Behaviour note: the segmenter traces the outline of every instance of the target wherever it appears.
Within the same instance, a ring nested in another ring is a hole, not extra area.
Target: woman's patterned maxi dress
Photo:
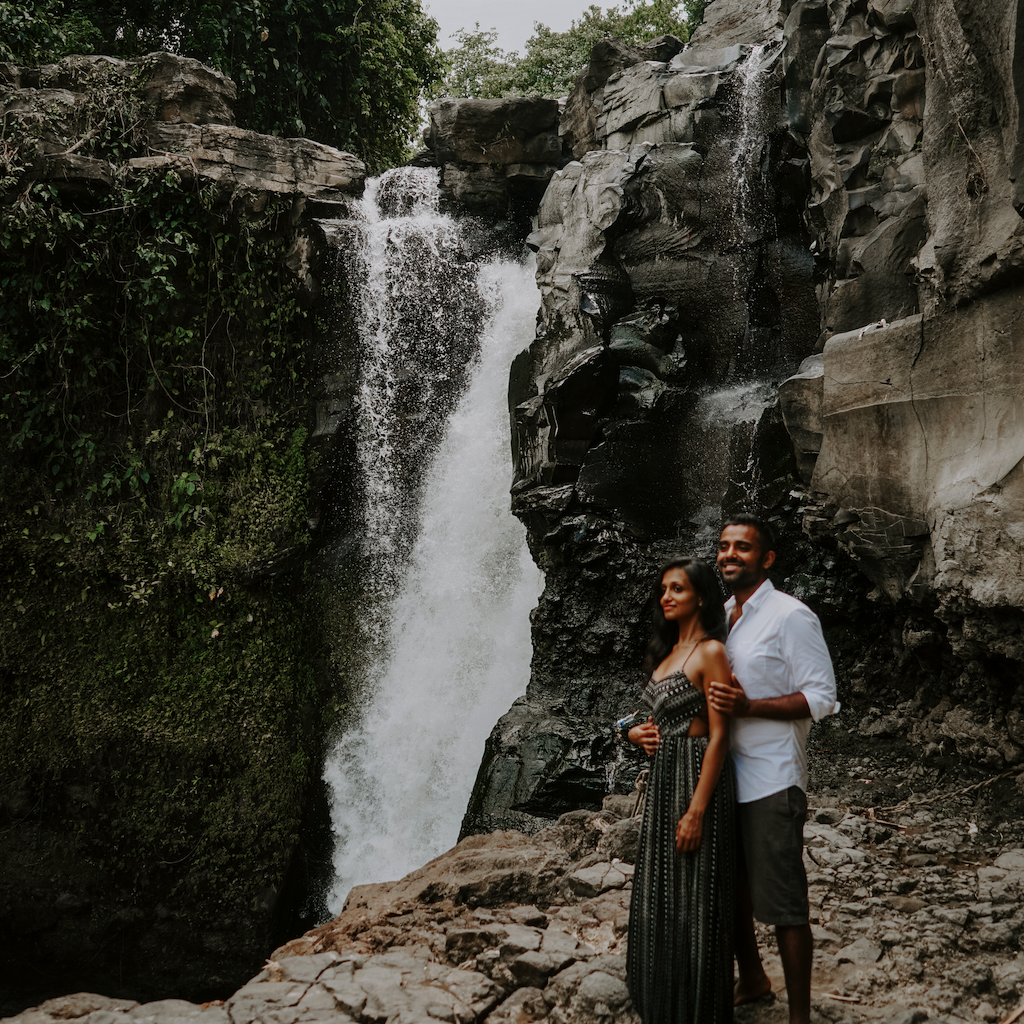
[[[706,714],[705,697],[680,670],[659,681],[649,680],[642,698],[660,731],[660,747],[652,758],[631,897],[627,967],[627,979],[634,1005],[645,1024],[721,1024],[732,1021],[733,977],[732,926],[735,843],[735,792],[731,761],[727,757],[711,801],[704,815],[700,846],[695,852],[675,852],[676,825],[687,809],[699,777],[708,737],[687,736],[693,717]]]

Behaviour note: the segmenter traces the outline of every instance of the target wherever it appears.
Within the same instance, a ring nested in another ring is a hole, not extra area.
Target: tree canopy
[[[611,35],[635,44],[665,34],[673,34],[686,41],[692,28],[699,24],[707,0],[626,0],[622,6],[605,9],[592,4],[563,32],[557,32],[540,23],[535,24],[534,35],[526,42],[524,55],[503,51],[497,44],[497,32],[476,25],[473,31],[462,30],[455,35],[458,45],[448,53],[449,68],[443,82],[433,89],[433,94],[479,98],[533,94],[561,96],[571,91],[579,74],[588,63],[593,45],[602,38]]]
[[[408,141],[418,125],[420,93],[442,79],[447,61],[437,44],[437,23],[423,11],[418,0],[53,0],[0,0],[0,58],[25,63],[51,61],[73,52],[97,52],[131,58],[159,48],[194,57],[228,74],[237,84],[236,120],[244,127],[271,134],[304,136],[357,153],[374,170],[402,161]]]

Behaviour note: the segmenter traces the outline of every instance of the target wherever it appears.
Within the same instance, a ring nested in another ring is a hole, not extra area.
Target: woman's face
[[[666,621],[684,621],[696,614],[699,604],[699,598],[684,570],[680,568],[668,569],[662,578],[660,603]]]

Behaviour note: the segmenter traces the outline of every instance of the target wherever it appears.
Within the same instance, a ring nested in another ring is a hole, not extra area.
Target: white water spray
[[[738,119],[739,133],[733,148],[731,160],[736,198],[736,227],[740,241],[746,241],[748,235],[761,229],[760,222],[764,214],[761,181],[762,177],[761,162],[766,139],[776,113],[770,106],[767,85],[772,72],[763,65],[767,47],[763,44],[755,44],[736,72],[740,82]]]
[[[348,276],[358,290],[362,364],[357,399],[359,426],[357,453],[361,471],[363,556],[370,562],[370,572],[386,582],[407,538],[413,513],[402,457],[410,446],[407,418],[437,414],[453,368],[432,363],[424,349],[440,347],[453,329],[448,301],[453,291],[459,295],[459,283],[452,280],[459,265],[459,230],[456,222],[438,211],[437,171],[429,169],[401,168],[369,182],[359,207],[359,244],[345,255]],[[380,206],[398,207],[390,216]],[[410,306],[415,306],[419,317],[410,317]]]
[[[329,910],[338,913],[352,885],[397,878],[454,845],[490,729],[527,685],[531,652],[529,617],[543,582],[526,549],[524,529],[509,512],[509,425],[506,396],[509,367],[514,356],[533,336],[537,297],[532,271],[518,263],[494,263],[480,269],[475,285],[490,314],[481,337],[479,359],[427,473],[415,517],[420,527],[408,558],[390,556],[386,600],[372,620],[381,633],[356,719],[329,757],[325,776],[332,794],[332,821],[336,837],[335,883],[329,896]],[[367,504],[380,499],[384,507],[369,510],[367,521],[392,515],[400,483],[393,476],[385,485],[367,489]],[[365,375],[392,373],[387,360],[369,361]],[[387,387],[366,379],[365,387],[387,396]],[[375,461],[371,456],[363,471],[373,473]],[[387,543],[386,523],[376,535]]]

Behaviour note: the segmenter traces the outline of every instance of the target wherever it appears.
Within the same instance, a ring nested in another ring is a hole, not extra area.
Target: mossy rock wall
[[[30,997],[82,988],[146,997],[223,995],[251,975],[287,931],[319,868],[316,823],[324,739],[337,710],[323,648],[324,583],[313,565],[317,450],[309,443],[311,379],[319,335],[310,210],[298,191],[232,187],[156,166],[144,143],[146,74],[105,77],[118,117],[87,113],[56,127],[35,115],[5,120],[0,173],[0,711],[0,958],[5,964],[4,1009],[17,1002],[19,984]],[[112,168],[108,183],[49,176],[43,154],[59,145]]]

